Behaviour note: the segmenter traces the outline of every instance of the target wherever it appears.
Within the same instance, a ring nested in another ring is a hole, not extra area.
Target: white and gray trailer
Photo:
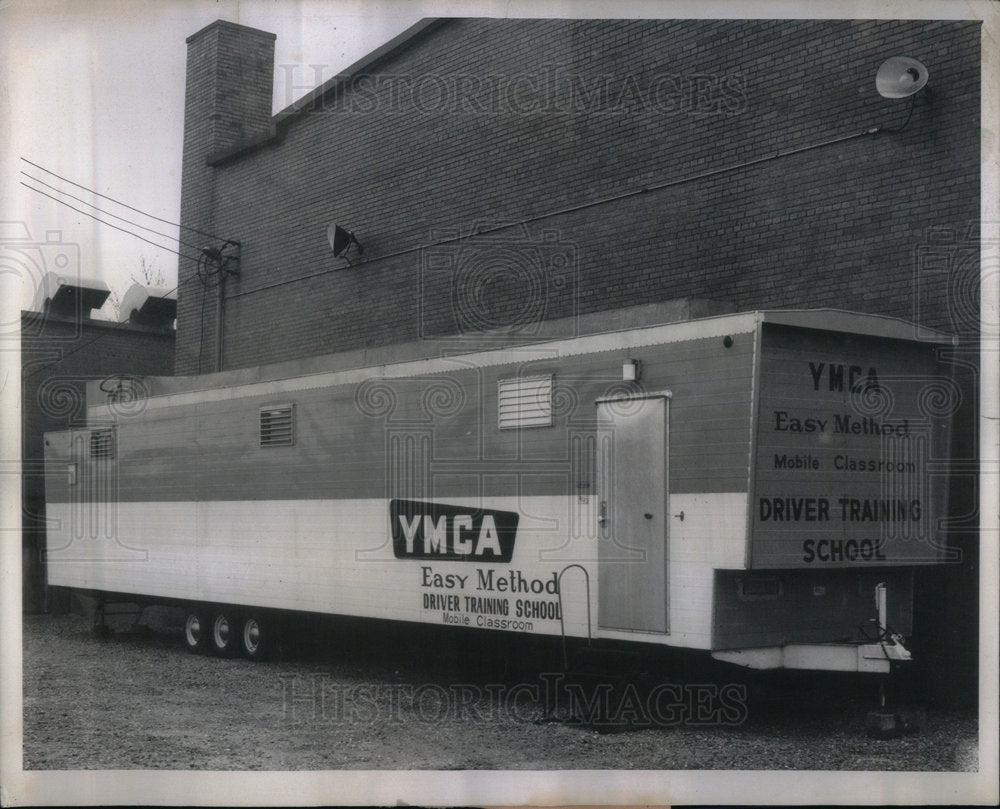
[[[939,354],[949,337],[891,318],[828,310],[739,313],[448,354],[436,343],[417,343],[192,377],[117,379],[88,387],[88,428],[46,434],[48,583],[104,595],[186,606],[189,647],[262,656],[280,618],[315,613],[683,647],[746,666],[882,672],[908,656],[901,639],[912,631],[913,569],[943,562],[950,421],[960,397]]]

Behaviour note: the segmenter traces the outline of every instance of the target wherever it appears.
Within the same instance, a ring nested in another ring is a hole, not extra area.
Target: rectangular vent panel
[[[498,382],[498,395],[499,429],[510,429],[552,426],[552,401],[553,379],[552,375],[539,376],[503,379]]]
[[[290,446],[294,444],[294,409],[292,404],[264,407],[260,411],[260,424],[259,439],[261,447]]]
[[[100,430],[91,432],[90,437],[90,455],[91,459],[114,459],[115,453],[114,430]]]

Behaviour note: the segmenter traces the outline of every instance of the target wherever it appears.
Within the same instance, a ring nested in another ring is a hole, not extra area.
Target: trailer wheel
[[[232,613],[226,610],[215,613],[211,626],[211,647],[218,656],[230,656],[235,652],[237,645],[237,632],[238,623]]]
[[[268,651],[268,639],[267,626],[260,615],[250,614],[241,621],[240,646],[243,656],[250,660],[257,661],[265,659]]]
[[[185,622],[185,643],[189,651],[195,653],[203,653],[209,648],[209,626],[208,621],[204,613],[196,611],[188,612]]]

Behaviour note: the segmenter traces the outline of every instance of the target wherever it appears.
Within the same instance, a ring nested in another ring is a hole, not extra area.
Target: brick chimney
[[[274,60],[274,34],[220,20],[188,37],[184,143],[184,158],[207,158],[251,143],[270,135]]]
[[[187,57],[180,222],[183,226],[238,239],[238,234],[218,234],[222,225],[215,218],[215,172],[224,170],[219,159],[272,135],[272,101],[275,34],[224,21],[219,19],[187,38]],[[198,368],[198,347],[203,336],[189,326],[195,322],[187,314],[202,292],[196,282],[184,283],[196,270],[195,259],[179,260],[178,321],[190,327],[178,330],[176,365],[180,374],[212,369],[210,360],[207,368]],[[205,330],[204,345],[211,346],[215,337],[215,319],[210,307],[206,317],[197,319]],[[217,247],[221,246],[209,238],[182,230],[181,240]],[[181,249],[191,255],[192,249]]]

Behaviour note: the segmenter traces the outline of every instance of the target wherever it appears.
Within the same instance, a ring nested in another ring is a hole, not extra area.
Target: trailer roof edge
[[[522,351],[548,351],[559,357],[604,350],[610,352],[697,338],[758,331],[764,323],[934,344],[953,344],[954,338],[897,318],[830,309],[815,310],[757,310],[716,314],[663,323],[631,326],[531,342],[480,344],[465,351],[459,350],[454,342],[429,340],[360,349],[194,376],[146,377],[142,387],[146,397],[155,398],[239,388],[246,389],[299,379],[358,381],[369,376],[394,377],[408,373],[437,373],[455,369],[455,362],[470,361],[482,367],[512,363]],[[97,388],[88,383],[88,410],[106,407]]]
[[[958,345],[957,336],[891,316],[856,312],[845,310],[828,308],[824,309],[798,309],[760,310],[760,317],[763,322],[798,327],[843,332],[861,335],[909,341]]]

